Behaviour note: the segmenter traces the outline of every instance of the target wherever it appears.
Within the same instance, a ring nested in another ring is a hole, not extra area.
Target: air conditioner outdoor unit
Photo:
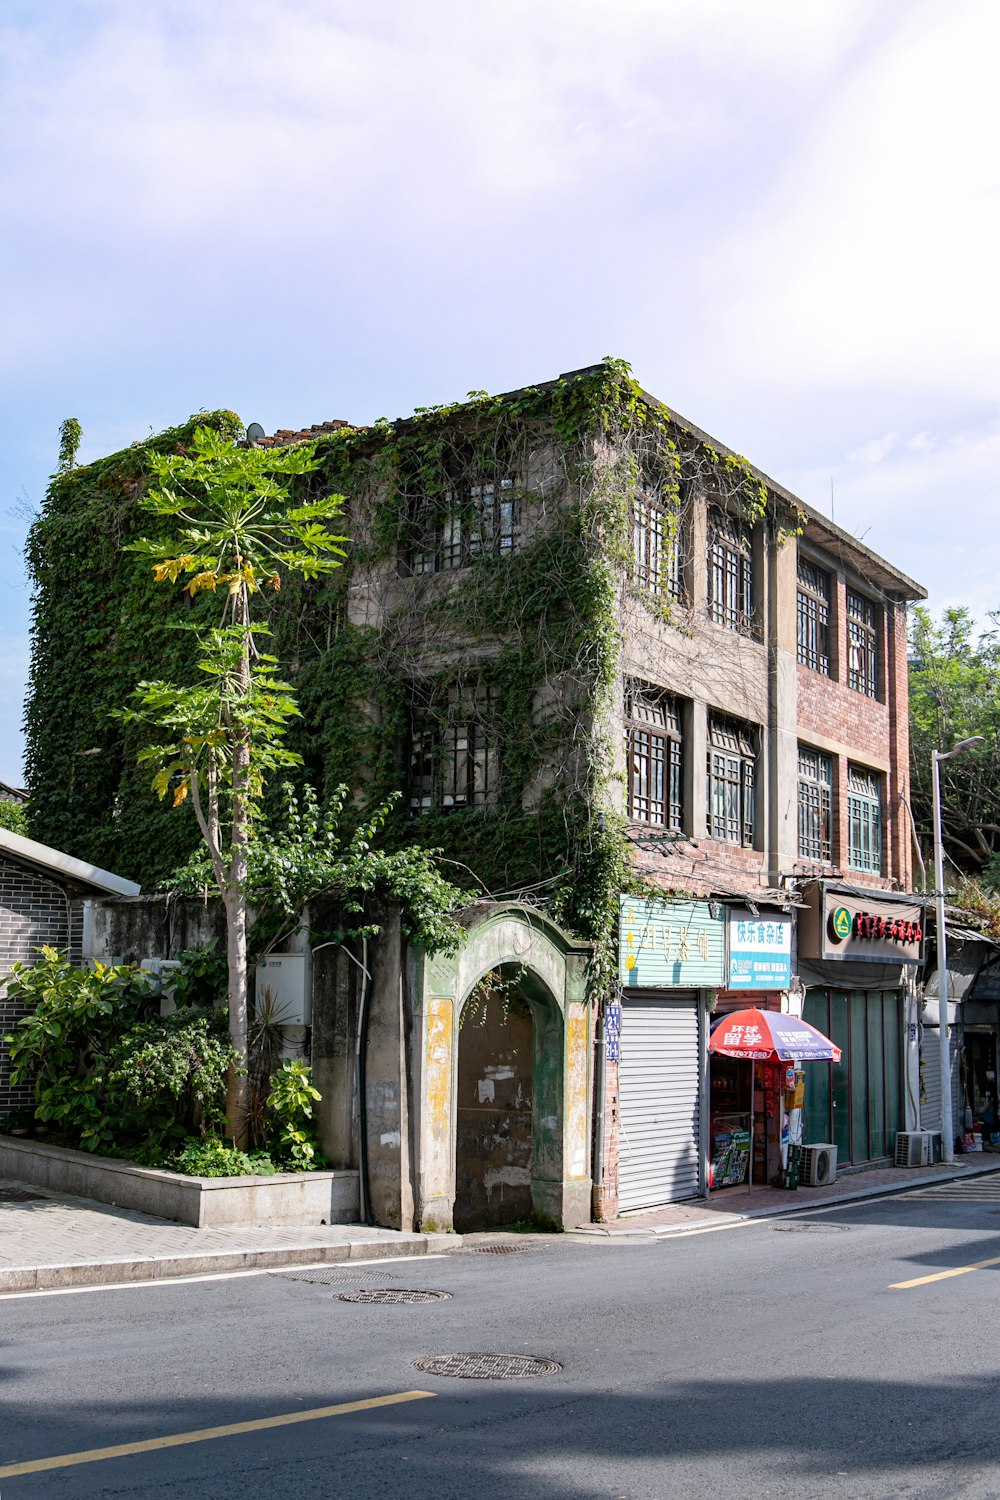
[[[832,1143],[802,1145],[799,1174],[800,1186],[822,1186],[830,1184],[836,1180],[837,1164],[837,1146]]]
[[[932,1133],[928,1131],[899,1131],[896,1138],[895,1163],[896,1167],[912,1167],[931,1164],[933,1150]]]

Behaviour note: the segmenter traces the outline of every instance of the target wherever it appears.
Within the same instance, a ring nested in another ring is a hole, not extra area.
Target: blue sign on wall
[[[791,918],[787,916],[762,915],[755,918],[750,912],[730,911],[728,919],[728,990],[786,991],[791,985]]]
[[[621,984],[626,987],[667,988],[718,988],[723,985],[725,972],[725,924],[723,916],[713,917],[707,902],[639,899],[623,895],[620,906],[619,960]]]

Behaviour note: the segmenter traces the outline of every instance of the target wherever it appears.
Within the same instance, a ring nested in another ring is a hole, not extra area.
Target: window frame
[[[678,604],[685,603],[683,568],[683,551],[679,499],[673,504],[667,503],[658,484],[654,480],[639,478],[631,504],[632,534],[632,571],[637,587],[652,598]]]
[[[423,532],[410,548],[408,563],[411,576],[458,571],[482,556],[501,558],[512,555],[519,548],[522,530],[521,494],[510,474],[499,474],[493,478],[480,475],[462,484],[446,488],[432,506],[422,503],[416,529]]]
[[[752,529],[742,520],[714,506],[708,513],[707,580],[707,602],[709,618],[717,625],[744,635],[756,633],[753,543]]]
[[[673,696],[663,690],[639,682],[630,682],[626,684],[623,730],[626,782],[626,813],[631,821],[673,832],[683,832],[684,798],[684,742],[680,707]]]
[[[797,560],[797,663],[828,677],[831,675],[830,626],[831,574],[800,553]]]
[[[828,753],[800,743],[798,747],[797,776],[797,842],[798,858],[813,863],[832,863],[833,837],[833,759]]]
[[[759,753],[759,732],[752,726],[719,714],[709,714],[708,726],[707,769],[707,822],[708,836],[718,841],[745,848],[756,849],[756,770]]]
[[[848,814],[848,868],[854,871],[881,876],[884,872],[883,835],[883,779],[880,773],[863,766],[849,763],[848,768],[847,810]]]
[[[847,683],[849,688],[875,700],[879,698],[880,681],[879,652],[880,629],[879,624],[880,609],[871,599],[849,587],[846,594],[847,650]]]
[[[495,728],[496,693],[490,685],[481,685],[470,691],[451,688],[446,702],[411,710],[407,770],[407,790],[409,810],[412,816],[493,809],[498,803],[501,784],[501,760]]]

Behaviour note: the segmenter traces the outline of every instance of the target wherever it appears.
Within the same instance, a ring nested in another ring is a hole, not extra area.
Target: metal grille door
[[[619,1151],[619,1209],[632,1210],[694,1197],[700,1193],[700,1094],[701,1060],[700,1014],[696,995],[688,991],[671,995],[623,996],[621,1050],[619,1077],[620,1132]]]

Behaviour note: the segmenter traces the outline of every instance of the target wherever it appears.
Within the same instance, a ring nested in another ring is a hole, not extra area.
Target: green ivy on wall
[[[273,602],[274,651],[296,690],[302,717],[288,740],[303,757],[301,778],[328,795],[343,782],[352,788],[360,817],[403,787],[410,705],[433,711],[452,689],[474,683],[490,687],[503,774],[497,806],[411,818],[402,798],[382,833],[388,848],[414,841],[444,850],[446,876],[495,896],[519,896],[546,908],[556,920],[597,945],[599,978],[610,983],[618,894],[634,884],[627,842],[612,793],[623,601],[637,596],[629,571],[635,489],[650,473],[680,520],[691,475],[707,475],[752,522],[768,510],[768,490],[745,460],[713,452],[641,391],[624,362],[608,360],[579,374],[500,398],[474,392],[465,402],[418,410],[411,419],[332,431],[315,439],[319,468],[300,482],[304,490],[348,496],[349,562],[328,581],[295,584]],[[235,414],[217,411],[93,464],[57,473],[27,547],[35,594],[27,764],[34,836],[151,887],[184,861],[198,842],[194,820],[160,806],[136,760],[135,734],[110,718],[144,676],[180,681],[194,670],[189,633],[175,629],[182,607],[152,582],[147,565],[122,549],[150,520],[135,504],[147,481],[148,455],[188,445],[196,422],[238,431]],[[471,486],[513,474],[523,512],[535,518],[510,556],[479,549],[461,569],[406,580],[405,559],[421,549],[434,526],[468,502]],[[639,604],[660,620],[670,612],[662,601],[640,597]]]

